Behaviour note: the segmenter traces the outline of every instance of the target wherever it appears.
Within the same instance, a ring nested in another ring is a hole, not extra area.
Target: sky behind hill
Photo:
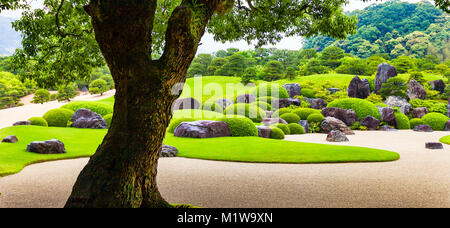
[[[201,42],[202,44],[199,46],[198,53],[211,53],[215,52],[219,50],[224,50],[231,47],[239,48],[241,50],[247,50],[255,47],[252,45],[248,45],[246,41],[232,42],[233,43],[227,42],[225,43],[214,41],[212,34],[205,34]],[[285,38],[276,45],[270,45],[265,47],[275,47],[279,49],[284,49],[297,50],[301,48],[302,44],[302,37],[289,37]],[[376,4],[387,1],[379,1],[363,2],[360,0],[350,0],[350,3],[346,6],[344,8],[345,11],[351,11],[359,9],[363,9],[368,6],[372,4]],[[21,11],[3,11],[0,16],[15,18],[20,18],[21,14]],[[29,2],[33,8],[38,8],[42,7],[43,0],[29,0]],[[401,0],[407,2],[416,3],[424,0]]]

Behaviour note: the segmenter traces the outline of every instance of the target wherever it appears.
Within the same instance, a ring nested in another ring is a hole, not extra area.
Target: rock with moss
[[[441,79],[438,80],[432,81],[429,82],[430,86],[431,84],[431,89],[433,90],[440,91],[438,92],[443,93],[445,89],[446,85],[444,81]]]

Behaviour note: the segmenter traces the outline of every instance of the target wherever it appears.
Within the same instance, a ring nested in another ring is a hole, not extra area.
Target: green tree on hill
[[[281,79],[283,74],[283,68],[282,64],[279,61],[273,60],[271,61],[270,61],[265,65],[263,70],[262,75],[263,80],[268,81],[275,81]]]
[[[104,92],[108,91],[108,86],[107,82],[101,79],[97,79],[92,82],[91,83],[89,86],[89,92],[92,94],[98,94],[103,95]]]

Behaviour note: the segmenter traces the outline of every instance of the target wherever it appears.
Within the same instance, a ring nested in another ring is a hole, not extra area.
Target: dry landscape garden
[[[25,9],[22,17],[11,25],[21,34],[22,44],[13,53],[0,57],[0,207],[188,207],[192,205],[200,207],[450,207],[450,18],[448,1],[410,3],[396,0],[374,4],[364,9],[345,13],[341,8],[349,2],[338,0],[316,1],[233,1],[225,0],[203,1],[94,1],[45,1],[46,9],[30,9],[25,1],[1,1],[0,10]],[[243,50],[236,48],[196,54],[200,39],[206,31],[221,41],[256,41],[258,46]],[[278,42],[282,37],[295,35],[306,37],[297,50],[269,48],[263,46]]]

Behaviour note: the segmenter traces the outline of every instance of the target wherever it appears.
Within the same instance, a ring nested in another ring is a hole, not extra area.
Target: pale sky
[[[228,43],[217,42],[213,40],[213,36],[210,34],[205,34],[201,41],[202,45],[199,46],[197,53],[211,53],[215,52],[219,50],[225,50],[231,47],[239,48],[241,50],[245,50],[252,49],[255,47],[252,45],[248,45],[246,41],[232,42],[234,43],[226,42]],[[289,37],[285,38],[275,45],[274,46],[270,45],[264,47],[275,47],[279,49],[299,50],[302,45],[302,37]],[[360,0],[350,0],[348,5],[344,7],[344,11],[352,11],[358,9],[362,9],[372,4],[380,3],[380,1],[363,2]],[[3,11],[0,15],[2,16],[14,18],[20,18],[21,14],[21,11]],[[33,8],[38,8],[42,7],[43,0],[27,0],[31,4]],[[423,0],[402,0],[408,2],[415,3]],[[381,2],[386,2],[385,0]]]

